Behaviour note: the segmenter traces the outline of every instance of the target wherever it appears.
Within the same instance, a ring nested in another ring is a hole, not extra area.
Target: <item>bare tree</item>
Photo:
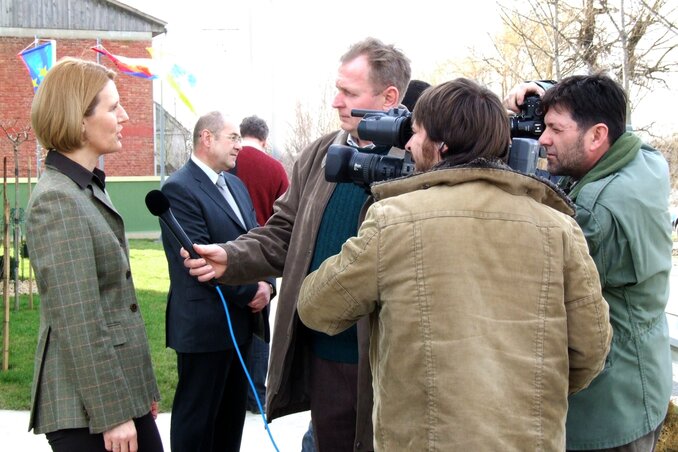
[[[607,20],[615,32],[615,38],[611,45],[618,49],[620,56],[609,62],[610,69],[622,83],[630,98],[628,114],[629,120],[636,100],[642,97],[658,85],[667,87],[666,76],[678,70],[678,34],[675,27],[667,17],[676,15],[676,7],[669,7],[667,0],[655,0],[650,3],[642,1],[619,0],[617,5],[607,8]]]
[[[3,264],[6,266],[13,265],[14,275],[14,295],[15,299],[14,306],[15,311],[19,310],[19,279],[18,265],[20,257],[20,221],[22,209],[20,208],[18,195],[19,191],[19,149],[22,143],[28,140],[29,136],[30,125],[21,126],[17,126],[16,121],[12,121],[11,124],[6,124],[0,123],[0,128],[12,144],[14,157],[14,193],[13,228],[14,260],[12,263],[8,250],[5,254]]]
[[[646,95],[658,87],[668,88],[668,79],[678,73],[678,3],[667,0],[501,0],[500,13],[504,29],[492,37],[493,51],[482,54],[472,49],[471,56],[456,66],[447,62],[445,67],[455,67],[464,75],[472,77],[493,88],[502,96],[517,83],[524,80],[547,79],[558,80],[570,75],[585,73],[608,72],[624,86],[629,99],[629,109],[627,116],[630,122],[632,111]],[[663,139],[651,124],[634,125],[634,129],[645,132],[658,147],[669,146],[667,157],[672,167],[672,181],[677,177],[678,157],[674,156],[675,138]]]
[[[534,0],[529,0],[511,6],[499,5],[504,28],[496,35],[491,37],[493,50],[480,52],[475,49],[470,49],[470,56],[458,63],[447,61],[443,66],[452,68],[461,75],[472,78],[486,85],[491,86],[503,97],[516,83],[529,79],[557,79],[563,70],[573,70],[574,62],[565,60],[561,55],[566,54],[574,44],[569,40],[563,38],[563,29],[571,29],[575,23],[575,12],[570,9],[563,11],[558,0],[551,0],[545,3]]]
[[[668,0],[583,0],[579,3],[556,0],[545,1],[529,0],[500,6],[502,20],[509,33],[505,32],[494,38],[496,55],[485,59],[489,66],[496,68],[499,61],[524,62],[514,66],[523,79],[557,79],[580,72],[591,73],[606,70],[617,76],[626,89],[630,99],[638,98],[658,84],[666,85],[665,76],[678,70],[678,35],[675,24],[676,8],[668,4]],[[516,42],[511,36],[517,36],[522,49],[513,53],[508,52]],[[522,55],[522,59],[515,59],[516,54]]]
[[[293,122],[289,125],[290,129],[281,160],[284,168],[290,176],[292,168],[299,154],[310,144],[315,140],[328,133],[339,128],[339,123],[337,115],[331,105],[332,99],[334,95],[334,88],[327,84],[322,88],[320,101],[312,106],[303,103],[298,99],[295,104],[295,111]]]
[[[675,133],[667,137],[654,137],[649,141],[653,146],[661,151],[669,164],[671,185],[672,189],[678,189],[678,133]],[[676,196],[672,196],[671,203],[678,203],[678,200]]]
[[[435,67],[435,69],[428,74],[418,77],[414,77],[428,82],[434,85],[459,77],[466,77],[485,85],[494,85],[498,78],[497,74],[502,68],[499,64],[493,65],[493,61],[485,60],[483,56],[478,54],[476,50],[472,48],[468,56],[460,60],[447,60]],[[508,71],[508,66],[503,66]]]

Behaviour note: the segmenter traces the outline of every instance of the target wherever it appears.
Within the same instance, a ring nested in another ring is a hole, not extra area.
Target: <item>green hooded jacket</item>
[[[603,371],[587,388],[569,397],[569,408],[566,427],[568,450],[601,449],[628,444],[657,428],[665,417],[672,390],[672,368],[668,327],[664,311],[669,297],[669,276],[672,264],[672,242],[668,203],[670,189],[668,165],[660,152],[644,144],[634,134],[627,132],[618,139],[590,172],[575,185],[569,193],[577,208],[576,221],[582,228],[600,276],[604,297],[610,305],[610,319],[614,332],[612,346]]]

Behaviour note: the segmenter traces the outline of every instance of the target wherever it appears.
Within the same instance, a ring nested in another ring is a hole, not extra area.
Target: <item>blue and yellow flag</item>
[[[41,45],[36,39],[33,47],[22,50],[18,55],[21,58],[29,72],[32,82],[33,87],[35,92],[49,70],[55,62],[56,50],[56,41],[52,40],[47,41]]]
[[[180,100],[195,114],[197,114],[196,110],[189,98],[186,92],[186,88],[195,88],[196,84],[196,77],[191,73],[176,64],[173,64],[169,72],[166,76],[166,79],[169,84],[175,91]]]
[[[188,107],[191,112],[198,114],[190,98],[189,94],[193,94],[197,84],[197,80],[195,75],[185,69],[172,61],[168,55],[156,52],[154,48],[147,48],[147,50],[155,61],[161,62],[163,68],[162,75],[164,79],[176,93],[178,98]]]

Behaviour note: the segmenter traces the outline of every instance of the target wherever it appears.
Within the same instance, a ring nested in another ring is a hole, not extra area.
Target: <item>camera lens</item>
[[[393,109],[387,113],[383,112],[374,112],[365,115],[358,125],[358,135],[361,139],[373,142],[378,145],[393,146],[404,149],[406,144],[412,136],[411,121],[411,115],[406,109]]]
[[[351,182],[366,187],[375,182],[382,181],[414,173],[414,164],[409,153],[405,158],[358,152],[355,148],[343,145],[331,145],[327,153],[325,169],[325,180],[336,183]]]

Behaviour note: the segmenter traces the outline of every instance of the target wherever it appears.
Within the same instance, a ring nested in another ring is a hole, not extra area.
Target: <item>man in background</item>
[[[401,103],[411,112],[413,112],[417,101],[424,91],[432,85],[424,81],[416,79],[412,79],[409,83],[404,97]]]
[[[276,200],[285,193],[289,185],[288,178],[283,166],[280,162],[266,153],[269,128],[264,120],[255,115],[244,118],[240,125],[240,133],[243,139],[242,146],[237,158],[236,165],[230,172],[243,181],[252,199],[259,225],[263,226],[273,213],[273,205]]]
[[[240,133],[243,139],[241,148],[236,161],[236,165],[230,172],[238,177],[245,185],[254,205],[258,224],[263,226],[273,213],[273,204],[287,189],[289,185],[288,177],[281,163],[266,153],[269,128],[264,120],[255,115],[244,118],[240,125]],[[266,395],[266,379],[269,355],[269,344],[258,337],[254,335],[246,360],[260,403],[265,405]],[[247,410],[256,414],[260,411],[251,387],[248,389]]]

